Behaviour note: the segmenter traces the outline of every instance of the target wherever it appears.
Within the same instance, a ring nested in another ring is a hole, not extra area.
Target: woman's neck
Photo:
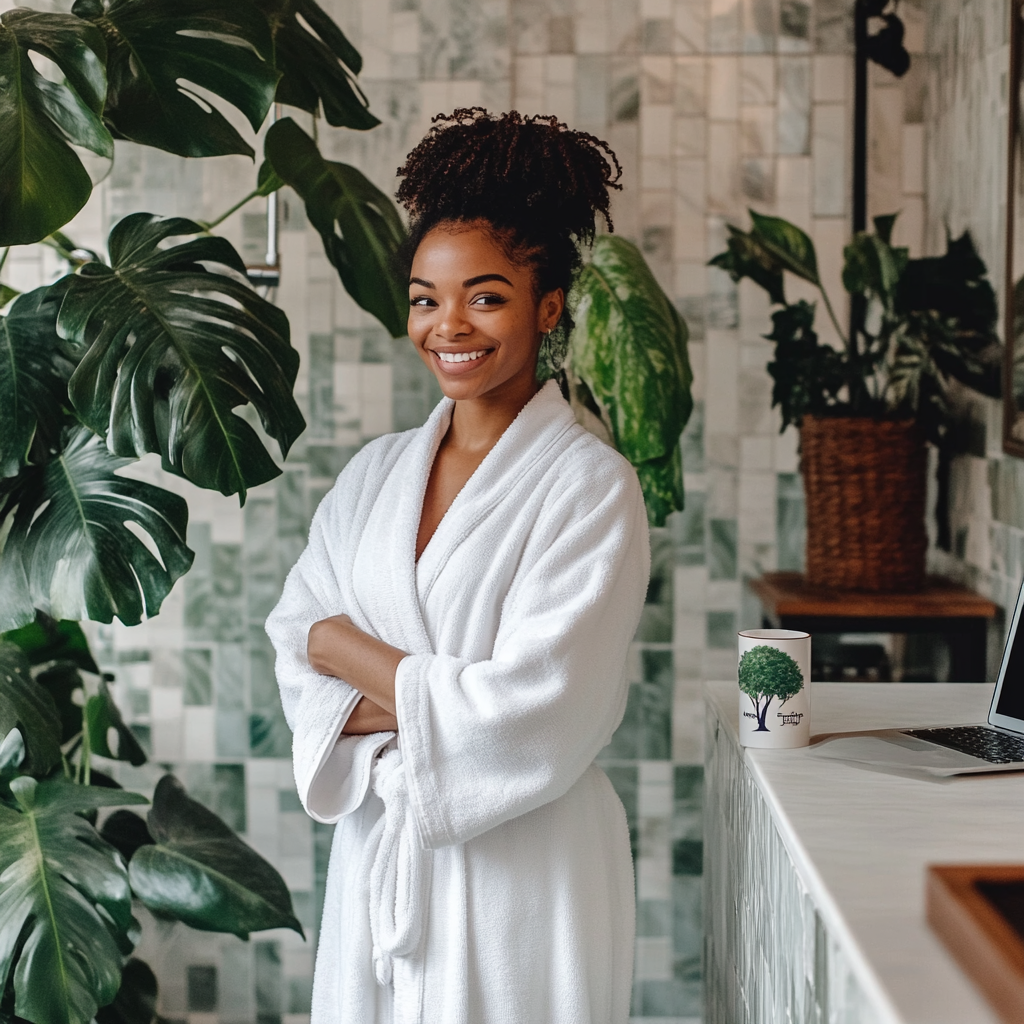
[[[514,387],[496,389],[478,398],[456,401],[451,422],[443,443],[447,447],[467,453],[487,452],[493,447],[525,406],[538,392],[540,386],[533,377],[524,382],[520,382]]]

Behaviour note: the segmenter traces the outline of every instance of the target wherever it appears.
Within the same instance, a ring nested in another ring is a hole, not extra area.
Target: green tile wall
[[[695,1024],[700,1015],[702,681],[729,677],[735,669],[735,630],[759,622],[744,581],[766,570],[801,567],[805,517],[795,438],[770,408],[768,311],[762,295],[705,265],[749,206],[794,220],[814,237],[829,292],[841,296],[838,255],[846,238],[851,63],[848,0],[505,0],[498,4],[443,0],[324,0],[365,58],[361,81],[383,126],[367,134],[320,129],[325,148],[391,190],[395,169],[438,111],[477,103],[556,115],[610,141],[624,164],[624,189],[612,206],[617,231],[636,242],[689,325],[695,408],[682,441],[688,507],[652,536],[653,577],[629,667],[630,693],[623,723],[600,759],[627,809],[636,867],[639,918],[633,1019]],[[222,1024],[303,1024],[332,830],[311,821],[296,808],[289,762],[290,738],[279,707],[262,623],[303,543],[312,511],[349,459],[369,438],[422,424],[440,393],[407,341],[394,342],[345,296],[294,194],[281,193],[282,282],[276,297],[289,316],[301,363],[296,392],[308,424],[276,480],[252,491],[245,506],[161,477],[189,500],[194,569],[176,586],[159,617],[136,628],[95,627],[96,649],[117,677],[117,694],[156,763],[121,775],[147,791],[168,765],[284,873],[308,939],[283,931],[242,941],[145,922],[142,954],[161,965],[161,1013],[171,1021],[216,1011]],[[942,225],[971,226],[991,267],[998,266],[997,187],[990,171],[1003,161],[998,117],[973,115],[992,140],[970,148],[972,167],[952,186],[931,169],[935,200],[926,210],[922,161],[939,159],[968,107],[953,100],[985,92],[998,112],[1001,38],[985,34],[984,53],[995,55],[975,82],[956,70],[968,25],[992,23],[1001,9],[995,0],[938,0],[900,4],[916,69],[903,83],[873,79],[873,101],[887,114],[872,121],[872,146],[871,213],[902,209],[896,237],[916,254],[939,245]],[[981,428],[972,444],[988,455],[965,456],[954,469],[954,520],[962,557],[935,561],[1004,600],[1024,567],[1024,464],[998,456],[998,436]],[[242,157],[190,162],[119,143],[114,172],[68,231],[81,244],[100,248],[110,223],[133,209],[209,219],[232,205],[255,171]],[[221,226],[248,259],[260,259],[264,245],[262,201],[255,201]],[[14,250],[4,278],[26,289],[62,270],[48,249]],[[931,83],[960,75],[961,86],[939,104]],[[940,124],[925,158],[925,108]],[[926,19],[940,58],[924,55]],[[983,408],[973,419],[997,422]]]

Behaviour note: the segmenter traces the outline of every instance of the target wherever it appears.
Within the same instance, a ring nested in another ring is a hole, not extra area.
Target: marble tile
[[[742,11],[739,0],[709,0],[709,13],[707,31],[707,48],[712,53],[734,53],[740,50]]]
[[[850,6],[848,0],[816,0],[814,7],[814,47],[817,52],[826,53],[850,53],[853,49],[853,20],[850,14]]]
[[[814,125],[811,144],[814,161],[814,182],[813,213],[818,216],[841,217],[845,215],[847,207],[848,182],[846,172],[849,128],[847,107],[836,103],[814,105]]]
[[[706,646],[713,649],[730,650],[735,647],[736,639],[736,614],[732,611],[708,611],[706,615],[706,623],[707,635]]]
[[[801,477],[795,473],[778,473],[777,478],[777,518],[776,525],[778,569],[790,571],[801,571],[804,566],[806,531],[804,497]]]
[[[257,1024],[279,1024],[283,1000],[280,943],[272,941],[259,941],[254,944],[254,964],[255,998],[257,1013]]]
[[[797,57],[779,58],[778,66],[777,153],[787,155],[802,155],[810,153],[811,71],[809,59]]]
[[[216,1012],[218,1008],[218,974],[216,966],[208,965],[190,965],[187,970],[188,1011],[193,1012]]]
[[[262,713],[254,713],[249,716],[249,736],[250,756],[254,758],[287,758],[291,756],[291,734],[280,710],[277,709]]]
[[[742,0],[743,18],[742,48],[744,53],[773,53],[776,48],[776,39],[778,16],[775,0]]]
[[[714,580],[735,579],[737,568],[737,521],[733,519],[712,519],[708,521],[709,539],[708,562],[709,578]]]

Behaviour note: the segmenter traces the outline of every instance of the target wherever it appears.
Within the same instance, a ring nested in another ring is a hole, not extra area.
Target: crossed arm
[[[397,730],[395,683],[397,668],[406,653],[360,630],[347,615],[337,615],[314,623],[309,630],[307,641],[307,656],[310,666],[317,672],[342,679],[363,695],[345,725],[344,734],[354,735]]]

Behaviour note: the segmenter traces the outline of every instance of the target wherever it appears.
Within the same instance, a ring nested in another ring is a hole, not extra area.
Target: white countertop
[[[866,991],[888,1020],[897,1024],[997,1024],[997,1017],[929,928],[925,918],[925,867],[932,863],[1024,863],[1024,773],[964,776],[940,780],[910,778],[812,757],[807,748],[787,751],[744,750],[744,760],[770,807],[779,832],[830,933],[839,941]],[[821,734],[893,727],[984,722],[993,690],[991,684],[823,684],[811,685],[812,745]],[[707,683],[708,700],[737,743],[738,700],[736,683]]]

